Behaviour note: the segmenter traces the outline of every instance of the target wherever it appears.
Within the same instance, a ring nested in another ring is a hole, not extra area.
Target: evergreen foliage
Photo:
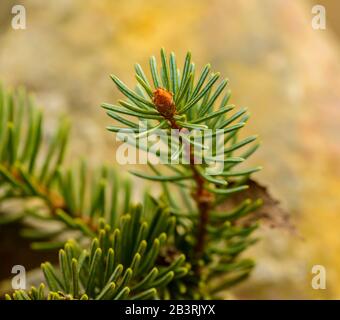
[[[133,91],[115,76],[111,77],[118,89],[127,99],[119,100],[117,104],[102,104],[109,116],[119,123],[107,127],[110,132],[132,131],[137,141],[160,128],[170,136],[172,129],[187,130],[219,129],[223,131],[223,169],[216,175],[205,174],[210,162],[205,160],[200,164],[195,164],[197,142],[186,135],[181,135],[175,157],[187,156],[188,163],[156,165],[148,163],[150,174],[133,170],[132,175],[160,183],[164,192],[157,199],[147,191],[141,204],[132,204],[132,181],[124,179],[113,169],[104,166],[91,171],[83,161],[69,169],[63,162],[69,129],[69,122],[63,118],[55,135],[48,137],[43,129],[42,113],[23,91],[7,92],[0,87],[0,205],[14,199],[20,202],[16,212],[0,216],[0,224],[23,220],[31,226],[22,230],[22,235],[33,240],[32,247],[36,249],[64,248],[59,250],[59,266],[55,267],[49,262],[41,264],[48,290],[44,284],[29,291],[18,290],[5,298],[24,299],[204,299],[220,297],[224,291],[247,277],[254,266],[254,261],[240,256],[244,250],[257,240],[251,236],[257,227],[257,221],[243,222],[245,217],[261,206],[261,199],[245,199],[229,212],[221,212],[219,205],[231,200],[234,194],[246,189],[249,176],[261,168],[235,169],[259,148],[255,136],[239,138],[239,133],[250,117],[245,108],[230,114],[236,108],[229,103],[230,91],[226,89],[228,83],[226,79],[217,84],[220,73],[212,73],[206,64],[195,81],[195,65],[191,60],[191,53],[186,55],[182,71],[178,69],[174,53],[168,57],[162,48],[160,69],[154,56],[150,60],[151,82],[139,64],[135,66],[137,85]],[[40,221],[53,226],[52,230],[35,225],[33,221]],[[161,157],[149,144],[143,149]],[[212,156],[219,155],[219,148],[213,147]],[[146,125],[143,131],[139,131],[140,120]]]

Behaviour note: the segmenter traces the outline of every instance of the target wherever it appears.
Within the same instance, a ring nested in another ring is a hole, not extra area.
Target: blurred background
[[[104,129],[111,121],[99,107],[102,102],[113,102],[119,97],[109,76],[112,72],[130,85],[134,84],[133,65],[136,61],[146,68],[150,55],[159,53],[161,47],[174,52],[182,60],[187,50],[192,52],[194,61],[199,68],[208,62],[230,80],[234,104],[248,107],[253,116],[246,129],[250,133],[259,133],[263,144],[251,161],[264,167],[256,179],[266,185],[291,215],[301,237],[294,236],[283,230],[263,230],[260,234],[262,241],[246,253],[257,259],[257,267],[249,280],[235,289],[233,293],[236,298],[255,299],[340,299],[340,58],[340,2],[336,0],[301,1],[269,0],[176,0],[162,1],[150,0],[100,1],[62,0],[56,1],[32,0],[18,1],[0,0],[0,80],[7,86],[24,86],[34,93],[39,104],[44,108],[47,130],[53,131],[59,114],[67,113],[73,122],[70,160],[84,153],[92,164],[115,163],[114,138]],[[11,10],[14,4],[22,4],[26,7],[27,25],[26,30],[13,30],[11,26]],[[327,272],[327,288],[323,290],[312,290],[312,265],[323,265]],[[324,5],[326,12],[326,30],[313,30],[312,25],[312,7],[316,4]],[[3,253],[0,260],[9,258]]]

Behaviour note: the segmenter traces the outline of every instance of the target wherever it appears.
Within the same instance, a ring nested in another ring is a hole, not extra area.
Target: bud
[[[153,102],[155,105],[157,110],[160,114],[166,118],[172,118],[176,112],[176,107],[173,100],[173,94],[165,89],[159,88],[153,92]]]

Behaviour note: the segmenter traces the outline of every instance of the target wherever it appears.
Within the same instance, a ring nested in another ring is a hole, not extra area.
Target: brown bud
[[[164,89],[160,88],[157,88],[153,93],[153,103],[155,104],[156,108],[160,114],[167,118],[172,118],[176,111],[176,107],[173,100],[173,96],[172,93]]]

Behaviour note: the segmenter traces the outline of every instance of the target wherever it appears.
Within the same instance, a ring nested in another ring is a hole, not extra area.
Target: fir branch
[[[41,232],[32,228],[23,230],[22,235],[39,241],[32,244],[35,249],[46,249],[63,246],[64,242],[60,240],[65,231],[74,230],[86,237],[93,237],[98,230],[98,218],[110,216],[108,220],[112,227],[122,211],[127,212],[130,205],[130,199],[126,197],[128,193],[128,188],[121,190],[116,186],[119,182],[114,170],[103,167],[94,172],[89,169],[84,161],[68,169],[63,165],[70,128],[69,122],[64,116],[60,120],[56,133],[49,137],[45,133],[42,117],[42,113],[36,106],[32,97],[23,90],[9,92],[0,85],[0,201],[5,202],[12,199],[26,199],[26,206],[18,205],[18,210],[22,211],[14,217],[0,216],[0,223],[7,223],[20,220],[29,217],[36,220],[55,221],[62,222],[64,226],[53,232]],[[117,200],[122,192],[127,203],[119,207]],[[40,199],[42,204],[31,206],[30,199]],[[41,242],[44,238],[48,242]]]
[[[235,207],[221,211],[218,205],[228,202],[234,194],[246,189],[249,176],[258,171],[260,167],[235,169],[257,150],[256,135],[239,140],[239,133],[250,117],[245,108],[230,114],[236,107],[229,104],[230,95],[226,78],[218,84],[219,73],[212,73],[210,65],[205,66],[195,82],[195,67],[190,52],[186,55],[182,72],[178,70],[174,52],[168,57],[162,48],[159,71],[155,57],[150,58],[151,81],[150,82],[139,64],[135,65],[137,86],[135,90],[130,89],[115,75],[110,76],[127,100],[119,100],[117,105],[106,103],[102,105],[110,117],[121,123],[123,127],[109,126],[108,131],[134,133],[137,141],[159,129],[165,130],[166,136],[161,137],[164,142],[174,128],[178,131],[179,146],[173,155],[174,159],[183,156],[186,161],[177,165],[165,164],[160,168],[149,163],[152,174],[132,172],[136,176],[162,183],[163,194],[157,198],[145,191],[142,205],[132,205],[131,181],[122,179],[115,170],[103,166],[94,171],[89,170],[85,162],[69,168],[63,163],[69,126],[66,120],[61,121],[57,133],[48,141],[44,135],[42,114],[25,93],[8,93],[0,87],[0,200],[40,198],[44,206],[29,203],[17,213],[2,217],[3,224],[28,217],[48,223],[58,221],[63,224],[59,229],[48,232],[34,228],[26,228],[21,233],[29,238],[39,240],[31,245],[35,248],[65,247],[59,253],[59,268],[46,261],[41,267],[47,284],[27,291],[19,290],[5,298],[23,300],[42,299],[207,299],[219,297],[222,292],[248,277],[255,264],[251,259],[240,259],[239,255],[257,240],[251,236],[258,226],[257,219],[245,219],[263,203],[260,199],[242,201]],[[197,148],[207,148],[204,143],[192,140],[187,131],[194,130],[203,135],[205,129],[213,130],[208,136],[217,142],[216,128],[223,133],[223,153],[218,146],[212,146],[212,155],[197,163],[199,156]],[[210,163],[215,157],[223,169],[215,174],[206,173]],[[63,234],[71,230],[74,240],[66,243]],[[137,123],[141,120],[147,124],[141,132]],[[151,144],[144,146],[136,145],[149,153]],[[160,152],[154,152],[154,156],[161,157]]]
[[[185,171],[174,176],[169,176],[160,172],[155,176],[150,176],[146,174],[133,172],[133,174],[143,178],[162,182],[162,184],[169,182],[175,183],[179,180],[192,179],[194,183],[191,194],[193,200],[196,204],[198,214],[197,229],[194,242],[194,265],[199,272],[200,261],[205,255],[210,211],[214,209],[219,200],[226,197],[232,193],[242,191],[248,187],[239,179],[239,185],[228,186],[228,177],[237,177],[246,178],[261,168],[248,169],[237,171],[229,171],[235,166],[253,153],[258,146],[252,147],[244,153],[244,157],[235,157],[234,152],[254,141],[256,137],[250,137],[240,141],[236,138],[239,131],[245,124],[249,117],[245,108],[228,117],[228,113],[235,107],[227,104],[231,95],[228,90],[218,107],[216,107],[217,102],[228,85],[228,80],[222,80],[215,90],[214,86],[219,78],[219,73],[210,73],[210,64],[204,67],[196,84],[194,80],[194,65],[191,61],[191,54],[187,53],[182,73],[173,69],[177,64],[174,53],[170,53],[169,66],[165,50],[161,49],[161,65],[159,74],[155,57],[150,58],[150,68],[154,87],[152,88],[139,64],[136,70],[136,77],[148,95],[142,96],[130,89],[114,75],[111,76],[117,87],[130,101],[122,105],[141,109],[151,111],[158,124],[153,125],[146,133],[150,133],[161,127],[166,129],[169,136],[171,129],[183,130],[181,129],[223,129],[225,150],[222,154],[213,149],[213,156],[224,156],[223,160],[219,160],[225,168],[214,176],[203,174],[207,164],[196,164],[195,160],[196,156],[194,147],[200,145],[180,134],[180,146],[178,155],[188,148],[188,165],[183,165]],[[175,203],[171,199],[168,192],[169,203]],[[157,113],[163,120],[156,117]],[[105,109],[107,104],[102,105]]]
[[[42,264],[41,267],[47,284],[41,284],[38,289],[33,287],[27,292],[20,290],[16,291],[11,295],[6,295],[6,299],[27,300],[55,299],[62,300],[85,299],[105,300],[118,299],[158,299],[164,297],[164,288],[174,281],[181,281],[190,270],[190,265],[185,260],[185,255],[179,255],[168,265],[158,265],[156,261],[161,254],[161,250],[171,238],[172,234],[167,231],[172,219],[164,209],[156,208],[148,221],[142,213],[143,209],[140,205],[132,209],[134,215],[124,215],[120,217],[119,227],[113,229],[102,220],[100,224],[100,230],[86,250],[73,241],[66,242],[64,249],[59,250],[59,268],[57,269],[48,262]],[[146,237],[138,237],[142,232]],[[44,290],[47,285],[49,291]],[[147,228],[143,227],[147,222]],[[157,221],[162,221],[161,225]],[[130,229],[135,228],[134,232]]]

